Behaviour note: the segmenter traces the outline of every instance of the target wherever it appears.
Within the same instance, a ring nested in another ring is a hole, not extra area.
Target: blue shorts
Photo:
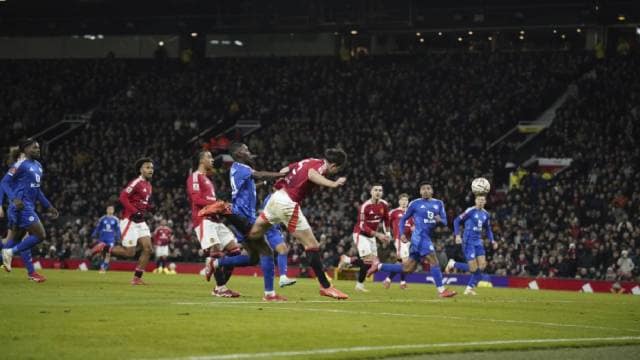
[[[280,229],[280,225],[274,225],[267,231],[265,235],[268,243],[273,250],[280,244],[284,242],[284,238]]]
[[[481,256],[485,256],[485,251],[484,247],[482,243],[465,243],[467,242],[463,243],[463,250],[465,257],[466,260],[469,261],[475,260],[477,257]]]
[[[9,228],[16,227],[23,229],[27,228],[34,223],[41,222],[34,208],[26,207],[21,210],[17,210],[14,206],[10,206],[7,212],[7,216]]]
[[[107,246],[112,247],[113,247],[115,243],[115,239],[109,240],[98,239],[98,241],[106,244]]]
[[[435,251],[433,244],[430,238],[419,239],[415,239],[411,238],[410,252],[409,257],[419,263],[422,259]]]

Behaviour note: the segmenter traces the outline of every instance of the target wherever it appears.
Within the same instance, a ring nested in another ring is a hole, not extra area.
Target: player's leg
[[[14,232],[12,240],[14,241],[15,245],[11,247],[7,246],[3,248],[2,252],[3,262],[6,268],[11,269],[11,262],[14,254],[20,254],[22,251],[29,250],[46,239],[46,233],[44,228],[37,215],[34,211],[30,211],[23,209],[14,217],[17,219],[16,226],[14,226]]]
[[[297,280],[294,278],[288,278],[287,274],[288,270],[288,258],[289,248],[285,242],[283,237],[279,230],[276,232],[279,233],[270,238],[269,234],[273,228],[267,233],[267,239],[271,247],[276,251],[277,255],[277,261],[279,277],[279,286],[281,287],[290,286],[295,284]]]
[[[370,268],[374,263],[378,263],[377,251],[377,247],[375,238],[363,236],[361,236],[358,242],[358,254],[362,260],[362,264],[359,271],[358,276],[357,283],[355,289],[358,291],[369,292],[364,286],[364,282],[366,279],[367,274]]]
[[[111,243],[107,243],[101,252],[103,257],[103,260],[100,266],[100,268],[99,273],[104,274],[108,270],[111,259],[111,249],[113,248],[113,244]]]
[[[132,285],[144,285],[146,284],[142,281],[142,277],[147,266],[149,262],[153,249],[151,238],[150,236],[143,236],[138,239],[138,246],[141,250],[135,270],[133,279],[131,280]],[[144,233],[143,231],[139,233]]]
[[[430,265],[432,277],[433,277],[438,293],[440,297],[451,297],[456,295],[456,292],[451,290],[446,289],[443,284],[443,277],[439,262],[436,256],[432,242],[429,240],[423,240],[421,248],[421,254],[425,254],[425,258]]]
[[[400,248],[400,261],[404,261],[409,258],[410,254],[410,243],[401,243]],[[400,272],[400,289],[405,290],[403,289],[407,289],[406,276],[407,272]]]
[[[476,295],[474,288],[477,287],[478,282],[482,280],[482,272],[486,266],[486,260],[483,246],[481,244],[473,246],[469,246],[474,248],[473,268],[470,260],[470,271],[473,273],[465,291],[465,295]]]
[[[319,252],[319,244],[305,219],[306,228],[295,230],[292,235],[303,245],[310,265],[313,270],[318,281],[321,287],[320,292],[321,295],[331,297],[338,299],[348,299],[348,295],[345,294],[333,287],[329,281],[325,273],[321,260]]]
[[[16,245],[15,244],[15,239],[14,241],[15,235],[14,226],[11,221],[11,219],[9,219],[9,226],[7,231],[7,235],[2,241],[0,248],[4,249],[5,248],[11,248]],[[5,265],[3,261],[0,267],[6,272],[11,272],[11,264]]]
[[[155,273],[164,273],[164,266],[162,263],[162,259],[160,255],[159,254],[159,246],[154,246],[155,262],[156,268],[152,271]]]
[[[398,273],[394,272],[390,272],[383,282],[383,285],[385,289],[389,289],[391,285],[393,279],[396,275]],[[394,242],[394,246],[396,250],[395,257],[396,255],[397,262],[401,262],[401,241],[397,238]],[[402,272],[399,274],[403,274]]]

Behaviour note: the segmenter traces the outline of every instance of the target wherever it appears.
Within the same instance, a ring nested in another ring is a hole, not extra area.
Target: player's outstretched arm
[[[309,180],[318,185],[332,188],[336,188],[342,186],[346,181],[346,177],[341,177],[334,181],[327,178],[322,175],[315,169],[309,169],[308,176]]]
[[[253,171],[251,176],[255,179],[260,179],[258,180],[267,179],[271,179],[284,177],[287,173],[285,172],[280,172],[260,171]]]

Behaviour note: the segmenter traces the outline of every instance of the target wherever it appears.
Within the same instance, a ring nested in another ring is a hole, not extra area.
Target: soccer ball
[[[482,195],[487,194],[490,190],[490,184],[489,182],[486,178],[480,177],[478,178],[477,178],[472,181],[471,188],[472,192],[476,195]]]

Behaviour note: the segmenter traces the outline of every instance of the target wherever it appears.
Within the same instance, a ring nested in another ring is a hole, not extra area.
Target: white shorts
[[[410,251],[410,242],[403,242],[396,238],[395,242],[396,250],[396,254],[398,259],[404,259],[409,257]]]
[[[127,247],[133,247],[137,246],[138,239],[145,237],[151,237],[150,231],[148,226],[146,222],[136,223],[128,219],[124,219],[120,221],[121,236],[122,246]]]
[[[198,239],[200,242],[202,249],[207,249],[215,245],[219,245],[221,250],[225,249],[229,243],[234,242],[236,239],[232,231],[223,224],[214,222],[204,218],[202,222],[199,226],[195,227],[195,231]]]
[[[165,246],[156,246],[155,249],[155,256],[158,257],[168,257],[169,255],[169,246],[167,245],[163,245]]]
[[[283,189],[274,192],[264,210],[259,216],[271,224],[284,224],[289,232],[300,231],[310,229],[309,224],[298,203],[294,202]]]
[[[372,255],[376,257],[378,256],[376,238],[374,237],[369,237],[365,235],[361,234],[355,234],[354,232],[353,237],[354,241],[358,250],[358,253],[361,258]]]

